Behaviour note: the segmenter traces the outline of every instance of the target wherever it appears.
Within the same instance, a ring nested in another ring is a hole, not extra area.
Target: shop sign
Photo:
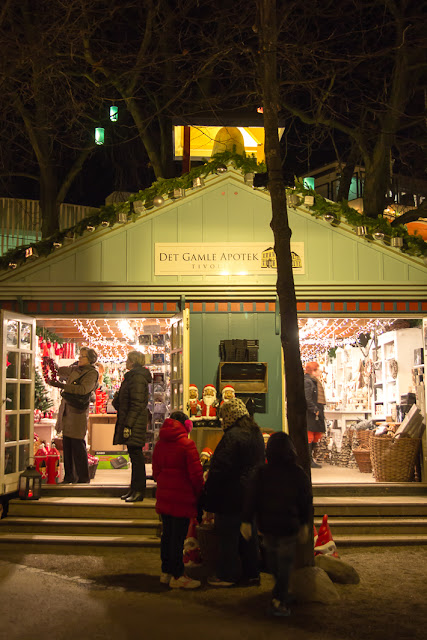
[[[155,275],[187,275],[191,274],[204,275],[276,275],[277,271],[276,257],[273,247],[267,243],[155,243]],[[304,274],[304,243],[300,242],[291,243],[293,270],[294,274]]]

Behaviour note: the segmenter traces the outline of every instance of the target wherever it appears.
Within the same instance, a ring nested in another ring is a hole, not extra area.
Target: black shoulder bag
[[[89,407],[90,401],[91,396],[93,392],[92,391],[86,394],[73,394],[68,392],[62,391],[61,394],[62,398],[71,406],[76,409],[81,410],[85,410]],[[74,381],[73,380],[73,384],[77,384],[88,372],[86,372]]]

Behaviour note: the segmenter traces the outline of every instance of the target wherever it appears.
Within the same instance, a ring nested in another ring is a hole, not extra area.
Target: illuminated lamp
[[[198,177],[193,179],[193,185],[192,185],[194,189],[203,187],[204,185],[204,180],[202,177]]]
[[[116,106],[112,105],[111,107],[110,105],[109,113],[110,121],[115,122],[119,121],[118,120],[118,110],[119,112],[118,106]]]
[[[95,129],[95,143],[98,145],[102,145],[104,144],[105,132],[104,128],[98,127],[96,128]]]
[[[164,204],[164,198],[160,195],[158,195],[153,198],[153,204],[157,207],[158,207]]]
[[[21,475],[20,475],[18,487],[18,495],[21,500],[38,500],[41,496],[41,475],[36,469],[34,465],[29,465]]]

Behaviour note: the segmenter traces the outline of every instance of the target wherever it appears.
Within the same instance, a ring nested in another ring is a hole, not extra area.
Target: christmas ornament
[[[221,164],[217,166],[216,171],[217,174],[221,174],[227,172],[227,166],[225,164]]]
[[[11,269],[16,269],[17,267],[17,263],[15,262],[9,262],[8,267]]]
[[[46,382],[55,381],[57,380],[58,370],[57,366],[54,360],[50,357],[44,356],[42,359],[42,366],[43,376]],[[51,374],[51,377],[48,375]]]
[[[54,249],[58,249],[62,247],[62,243],[58,242],[53,242],[52,246],[53,246]]]
[[[357,236],[362,237],[367,235],[367,230],[366,226],[360,226],[356,227],[356,232]]]
[[[193,179],[193,188],[200,188],[204,186],[204,180],[202,177],[198,177]]]
[[[401,237],[395,236],[391,238],[390,243],[392,247],[401,248],[403,245],[403,238]]]
[[[109,222],[105,220],[101,221],[101,226],[104,227],[104,228],[109,226]]]
[[[164,198],[160,195],[158,195],[153,198],[153,204],[158,207],[164,204]]]
[[[385,234],[382,232],[374,232],[373,235],[374,239],[380,241],[384,240]]]
[[[331,223],[335,220],[335,216],[333,214],[329,213],[325,214],[324,214],[323,218],[326,222]]]
[[[172,197],[174,199],[179,199],[185,196],[185,190],[182,188],[178,188],[173,190]]]
[[[86,228],[87,231],[92,232],[96,229],[95,228],[93,225],[87,225]]]

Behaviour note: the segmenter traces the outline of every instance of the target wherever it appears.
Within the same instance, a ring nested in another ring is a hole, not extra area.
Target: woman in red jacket
[[[203,472],[196,446],[188,437],[193,425],[185,413],[178,411],[165,420],[160,430],[159,439],[154,449],[152,461],[153,477],[157,483],[156,498],[156,510],[161,516],[163,525],[161,543],[161,554],[162,570],[160,582],[174,588],[192,589],[199,587],[201,583],[184,575],[183,546],[191,518],[197,516],[197,502],[203,488]]]

